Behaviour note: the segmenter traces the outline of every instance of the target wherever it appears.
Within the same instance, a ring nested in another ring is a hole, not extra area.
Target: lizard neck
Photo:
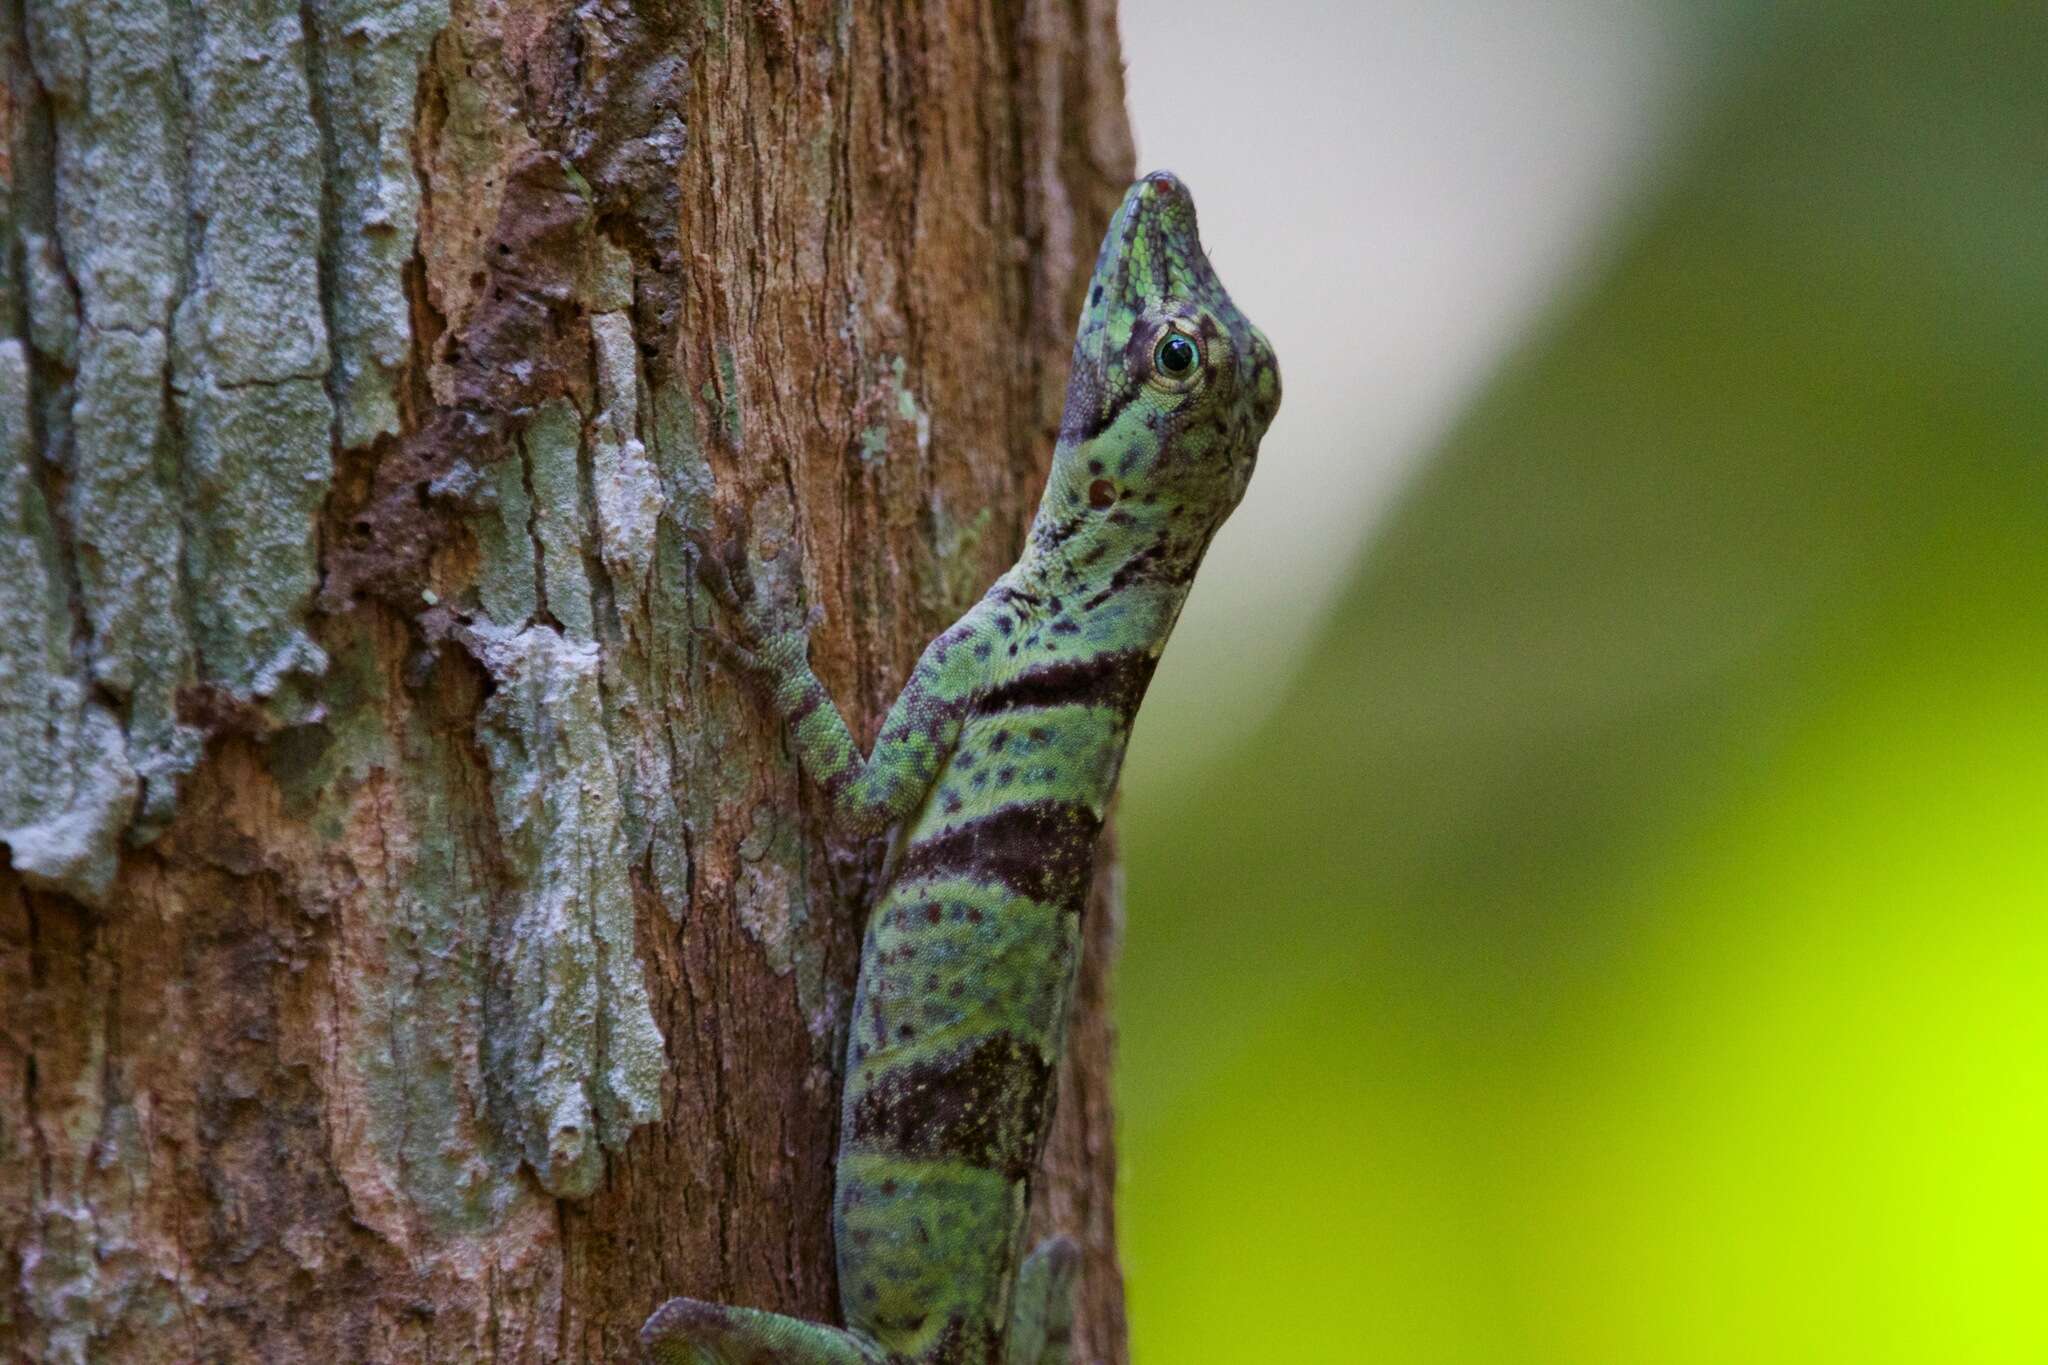
[[[1184,599],[1220,519],[1200,516],[1194,508],[1143,491],[1124,496],[1108,507],[1090,507],[1085,490],[1067,486],[1073,482],[1057,461],[1021,556],[1009,577],[1014,585],[1028,592],[1088,599],[1107,591]]]

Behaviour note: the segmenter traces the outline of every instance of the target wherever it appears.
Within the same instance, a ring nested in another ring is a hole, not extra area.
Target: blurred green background
[[[1261,674],[1277,701],[1149,710],[1125,777],[1128,937],[1120,978],[1123,1237],[1138,1365],[1239,1361],[2048,1361],[2048,490],[2048,10],[2038,4],[1718,5],[1677,50],[1669,134],[1450,424],[1381,499],[1306,652]],[[1160,679],[1173,696],[1201,695],[1205,646],[1175,644]],[[1297,403],[1300,349],[1343,347],[1343,318],[1329,334],[1275,337]],[[1279,192],[1249,208],[1276,253],[1290,244]],[[1263,459],[1290,460],[1285,407]],[[1126,16],[1134,80],[1147,52]]]

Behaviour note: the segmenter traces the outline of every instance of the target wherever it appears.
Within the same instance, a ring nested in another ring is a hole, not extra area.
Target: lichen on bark
[[[71,655],[71,621],[55,530],[36,472],[25,347],[16,339],[0,340],[0,581],[10,585],[0,596],[0,636],[10,643],[0,654],[0,842],[8,847],[15,870],[32,883],[95,905],[104,903],[117,871],[118,843],[134,805],[139,783],[128,761],[117,716],[95,699]]]
[[[690,540],[747,508],[767,590],[824,612],[815,660],[861,727],[871,727],[922,644],[1014,556],[1048,456],[1088,242],[1131,170],[1109,0],[954,7],[412,0],[21,0],[0,7],[0,1120],[0,1353],[36,1359],[622,1359],[647,1309],[676,1291],[830,1315],[829,1199],[838,1056],[874,850],[837,841],[762,709],[702,655]],[[1122,1358],[1110,1201],[1106,978],[1116,916],[1098,912],[1041,1213],[1089,1247],[1079,1339],[1090,1361]]]
[[[518,903],[499,933],[492,993],[486,1011],[490,1049],[487,1074],[517,1120],[526,1158],[550,1194],[587,1197],[602,1178],[604,1148],[621,1148],[634,1127],[658,1117],[664,1052],[636,955],[622,801],[605,723],[598,646],[542,624],[509,632],[473,627],[470,642],[496,685],[481,714],[480,740],[489,758],[498,831]]]

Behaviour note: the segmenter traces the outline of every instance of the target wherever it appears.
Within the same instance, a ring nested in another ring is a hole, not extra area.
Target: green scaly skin
[[[1271,346],[1232,304],[1201,250],[1192,199],[1174,176],[1159,172],[1134,184],[1105,236],[1081,319],[1059,443],[1025,554],[964,617],[927,647],[865,759],[808,661],[808,634],[773,623],[740,574],[707,556],[706,581],[737,622],[721,653],[769,685],[803,767],[854,830],[901,826],[887,884],[868,920],[846,1060],[834,1223],[844,1329],[679,1297],[662,1306],[642,1331],[651,1358],[680,1365],[838,1365],[857,1361],[931,1365],[1065,1365],[1077,1248],[1061,1237],[1021,1260],[1029,1188],[1048,1125],[1096,845],[1136,711],[1211,537],[1242,496],[1281,391]]]

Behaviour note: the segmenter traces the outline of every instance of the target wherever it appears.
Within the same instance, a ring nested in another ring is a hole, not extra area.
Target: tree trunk
[[[823,609],[814,659],[866,738],[920,648],[1014,558],[1050,454],[1083,276],[1132,164],[1111,0],[829,6],[778,0],[5,0],[0,148],[0,868],[0,1348],[36,1360],[629,1360],[642,1317],[676,1292],[833,1318],[829,1216],[839,1054],[874,850],[833,840],[766,710],[704,658],[686,533],[747,523],[766,589]],[[1100,889],[1038,1221],[1086,1244],[1079,1359],[1122,1360],[1121,1296],[1112,1240],[1107,978],[1117,939],[1113,869]]]

